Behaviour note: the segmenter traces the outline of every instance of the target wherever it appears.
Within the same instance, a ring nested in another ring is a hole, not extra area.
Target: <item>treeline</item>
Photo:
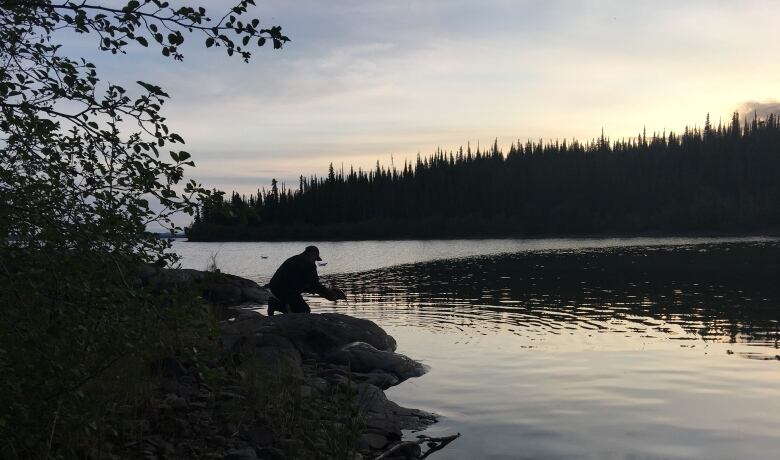
[[[191,240],[339,239],[366,238],[635,233],[739,232],[776,229],[780,223],[780,120],[777,115],[742,122],[735,112],[729,124],[713,127],[708,116],[704,128],[687,128],[681,133],[641,134],[635,138],[611,141],[603,135],[589,142],[565,141],[513,143],[505,155],[496,142],[486,149],[468,147],[448,152],[438,149],[433,155],[399,167],[378,165],[372,170],[336,170],[331,163],[327,177],[300,177],[297,189],[272,181],[271,186],[247,197],[236,193],[204,203],[187,233]]]

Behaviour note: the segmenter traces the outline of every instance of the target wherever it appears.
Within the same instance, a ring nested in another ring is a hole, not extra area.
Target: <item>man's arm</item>
[[[346,300],[346,295],[339,288],[328,288],[321,284],[317,273],[316,266],[312,265],[309,272],[306,277],[308,282],[306,292],[308,292],[316,294],[331,301],[342,299]]]
[[[346,300],[346,296],[342,290],[338,288],[334,287],[329,288],[322,286],[323,291],[317,293],[328,300],[332,301],[336,301],[341,299]]]
[[[330,290],[327,287],[323,286],[318,280],[317,284],[311,292],[315,294],[319,295],[329,300],[333,300],[329,298],[330,294]]]
[[[329,290],[324,286],[320,282],[316,267],[314,264],[306,264],[304,275],[305,285],[304,291],[322,296],[327,298]]]

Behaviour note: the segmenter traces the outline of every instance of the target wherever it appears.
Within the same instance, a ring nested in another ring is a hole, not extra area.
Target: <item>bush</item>
[[[150,363],[161,356],[192,348],[209,335],[210,317],[197,303],[191,292],[152,292],[139,285],[137,271],[149,264],[164,266],[177,262],[168,242],[146,232],[150,224],[177,231],[170,217],[179,212],[194,214],[197,200],[210,194],[195,182],[183,180],[185,168],[195,166],[187,152],[174,149],[185,141],[166,125],[160,109],[169,97],[161,87],[139,80],[134,88],[101,84],[95,65],[82,58],[67,56],[57,34],[68,31],[74,36],[97,38],[99,50],[123,54],[132,46],[158,46],[164,56],[180,60],[184,33],[201,34],[207,47],[219,47],[248,61],[247,43],[269,43],[278,49],[286,40],[279,27],[259,28],[259,20],[238,21],[253,1],[242,0],[219,20],[212,21],[205,9],[159,1],[129,1],[122,7],[89,2],[57,2],[38,0],[29,2],[0,2],[0,193],[0,302],[4,316],[0,330],[0,458],[49,458],[81,456],[101,438],[102,422],[109,413],[142,406],[149,384]]]

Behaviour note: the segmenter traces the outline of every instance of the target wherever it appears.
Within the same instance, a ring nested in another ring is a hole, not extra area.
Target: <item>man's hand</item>
[[[347,300],[346,294],[339,288],[334,286],[330,288],[331,290],[334,294],[336,299],[339,300]]]
[[[331,301],[343,300],[347,300],[346,294],[340,289],[336,287],[332,286],[326,289],[322,296]]]

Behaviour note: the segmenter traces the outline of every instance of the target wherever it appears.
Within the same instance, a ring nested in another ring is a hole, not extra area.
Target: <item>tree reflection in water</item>
[[[752,351],[738,354],[753,359],[779,359],[777,349],[780,338],[780,242],[764,242],[711,244],[533,252],[477,257],[404,265],[360,273],[330,275],[330,279],[352,294],[347,310],[389,324],[412,325],[430,329],[455,328],[467,334],[486,334],[493,330],[507,330],[530,337],[548,334],[617,333],[644,338],[745,343],[758,346]],[[315,301],[322,308],[330,308],[327,303]]]

